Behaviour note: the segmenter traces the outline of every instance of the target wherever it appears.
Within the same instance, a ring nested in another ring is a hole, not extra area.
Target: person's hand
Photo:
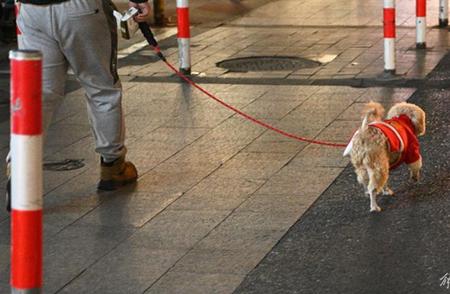
[[[139,10],[139,12],[134,18],[135,21],[138,22],[142,22],[146,21],[147,18],[150,13],[151,9],[149,2],[139,3],[135,3],[131,1],[129,1],[129,7],[134,7]]]

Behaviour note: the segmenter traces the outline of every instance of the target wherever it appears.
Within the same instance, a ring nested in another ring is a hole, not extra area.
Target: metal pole
[[[416,0],[416,48],[419,49],[425,49],[426,47],[426,0]]]
[[[165,0],[155,0],[153,1],[154,19],[155,25],[159,26],[163,26],[165,25],[164,6],[165,8],[164,1]]]
[[[12,198],[11,206],[12,210],[11,217],[11,291],[15,294],[36,294],[42,292],[42,213],[43,191],[42,158],[42,58],[41,52],[28,50],[12,50],[9,55],[11,66],[11,188]]]
[[[191,69],[190,46],[190,32],[189,9],[189,0],[177,0],[177,8],[178,30],[178,40],[179,54],[180,72],[187,75],[191,74]]]
[[[395,19],[395,0],[384,0],[383,19],[384,17],[384,70],[386,73],[395,74],[395,40],[396,36]]]
[[[439,27],[447,27],[448,25],[448,0],[440,0],[439,11]]]

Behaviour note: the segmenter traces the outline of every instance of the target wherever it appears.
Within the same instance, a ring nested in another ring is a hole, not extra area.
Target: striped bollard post
[[[419,49],[425,49],[426,47],[426,0],[416,0],[416,48]]]
[[[20,2],[19,2],[16,0],[15,1],[15,7],[16,25],[16,32],[18,48],[22,48],[22,34],[20,30],[17,25],[17,20],[20,10]]]
[[[396,36],[395,19],[395,0],[384,0],[383,18],[384,30],[384,72],[391,74],[395,74],[395,40]]]
[[[447,27],[448,25],[448,0],[440,0],[439,9],[439,27]]]
[[[42,134],[42,56],[40,52],[28,50],[12,50],[9,55],[11,67],[11,190],[12,197],[11,206],[11,283],[12,293],[42,293],[42,219],[43,185],[42,162],[43,143]]]
[[[180,72],[187,75],[191,75],[191,69],[190,46],[190,32],[189,9],[189,0],[177,0],[177,4],[178,36],[177,34],[178,40],[179,56]]]

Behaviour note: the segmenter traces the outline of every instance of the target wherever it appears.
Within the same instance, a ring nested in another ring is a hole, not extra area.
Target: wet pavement
[[[270,282],[281,283],[287,292],[296,293],[296,279],[304,269],[286,261],[286,270],[293,269],[289,277],[264,279],[265,272],[277,268],[264,259],[294,225],[302,230],[328,229],[327,219],[310,218],[318,206],[317,215],[328,214],[349,225],[349,231],[338,235],[339,239],[351,238],[362,240],[351,227],[364,229],[374,218],[368,211],[367,200],[352,193],[352,201],[334,200],[330,206],[320,206],[337,184],[358,189],[341,149],[307,144],[283,137],[243,119],[179,80],[147,48],[122,57],[119,71],[124,87],[124,103],[129,159],[136,163],[140,176],[136,186],[110,193],[96,193],[99,160],[94,151],[93,141],[85,111],[84,92],[72,81],[67,97],[55,117],[46,141],[45,160],[84,159],[84,167],[69,171],[45,171],[44,224],[44,293],[231,293],[236,289],[258,293],[273,293],[258,286],[264,285],[276,292]],[[285,1],[271,2],[216,28],[193,30],[192,51],[194,78],[205,88],[239,109],[286,131],[302,136],[336,142],[346,142],[360,122],[359,113],[364,103],[370,100],[380,101],[387,107],[396,102],[408,100],[419,86],[421,91],[432,86],[432,91],[446,97],[446,80],[424,80],[448,50],[448,30],[431,28],[438,20],[436,3],[430,3],[429,33],[427,39],[430,49],[416,51],[413,25],[414,9],[408,1],[398,1],[399,12],[398,75],[395,79],[383,78],[382,50],[381,3],[369,1],[363,5],[356,1],[332,1]],[[263,55],[291,55],[325,62],[316,69],[270,72],[232,72],[217,67],[216,63],[229,58]],[[8,292],[9,260],[9,216],[0,209],[0,292]],[[423,237],[422,228],[431,218],[422,217],[418,223],[403,223],[401,218],[389,217],[389,213],[401,213],[402,206],[393,202],[382,205],[393,205],[378,217],[384,224],[398,218],[398,227],[416,229],[404,242]],[[163,50],[170,62],[177,64],[176,40],[168,30],[158,32]],[[0,157],[4,157],[8,151],[9,124],[5,115],[0,122]],[[413,200],[407,203],[417,216],[432,212]],[[292,245],[303,249],[313,245],[318,236],[311,236]],[[405,200],[410,186],[397,181],[392,185]],[[447,240],[446,232],[428,224],[436,241]],[[385,269],[392,268],[392,264],[373,260],[370,255],[368,262]],[[317,255],[310,254],[310,264],[305,270],[316,271]],[[445,207],[442,198],[436,197],[430,207]],[[325,235],[335,248],[340,248],[331,238],[335,233],[326,230]],[[352,260],[346,250],[340,256],[349,265]],[[341,212],[357,210],[358,217],[353,218]],[[394,240],[393,226],[383,234]],[[328,283],[331,289],[335,272],[330,270]],[[6,179],[0,174],[0,196]],[[330,269],[327,265],[317,270],[326,275]],[[438,111],[438,105],[429,104],[429,112]],[[444,249],[444,241],[429,250]],[[422,183],[422,191],[435,192]],[[280,255],[288,257],[288,250],[280,250]],[[430,122],[430,135],[437,124]],[[315,286],[305,282],[304,289]],[[256,266],[255,271],[239,286]]]
[[[376,78],[382,77],[383,59],[382,3],[375,0],[366,1],[363,8],[357,0],[343,3],[330,0],[297,2],[291,0],[275,1],[253,10],[245,15],[209,31],[194,39],[192,43],[193,68],[203,77],[227,79],[237,78],[242,79],[266,79],[271,78],[293,80],[297,82],[337,79]],[[434,27],[438,20],[438,3],[429,1],[427,8],[428,13],[427,50],[415,50],[415,6],[409,1],[396,1],[397,13],[396,72],[400,77],[413,78],[424,78],[444,55],[448,47],[448,29],[441,30]],[[322,62],[322,66],[318,67],[287,71],[255,72],[231,72],[217,67],[215,63],[228,59],[252,56],[274,56],[294,56]],[[149,70],[158,77],[167,75],[165,69],[156,65],[152,67],[147,66],[141,71],[136,71],[137,75],[148,75]],[[176,51],[168,51],[170,60],[176,61]]]

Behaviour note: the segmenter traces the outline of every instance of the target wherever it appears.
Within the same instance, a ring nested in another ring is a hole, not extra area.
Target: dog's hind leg
[[[408,167],[410,171],[410,177],[413,181],[418,182],[420,179],[420,172],[422,165],[422,160],[421,158],[415,162],[408,165]]]
[[[363,185],[365,192],[366,196],[370,194],[368,190],[369,177],[366,169],[361,167],[357,167],[359,168],[355,168],[355,174],[356,172],[358,182],[362,185]]]
[[[377,194],[375,190],[371,190],[369,191],[370,199],[370,212],[380,212],[381,210],[381,209],[378,205],[376,199]]]
[[[376,197],[379,192],[381,192],[387,181],[388,175],[388,166],[381,165],[373,168],[367,168],[369,179],[368,189],[370,197],[370,212],[380,212],[381,208],[377,205]]]
[[[377,203],[376,198],[377,194],[383,191],[385,186],[386,186],[389,174],[389,161],[387,157],[380,156],[375,160],[366,163],[367,170],[369,178],[368,190],[370,197],[370,211],[373,212],[373,211],[380,212],[381,210]]]
[[[373,169],[368,169],[369,180],[368,189],[369,194],[370,198],[370,212],[380,212],[381,210],[377,203],[376,198],[379,191],[379,188],[377,188],[377,182],[375,172]]]

